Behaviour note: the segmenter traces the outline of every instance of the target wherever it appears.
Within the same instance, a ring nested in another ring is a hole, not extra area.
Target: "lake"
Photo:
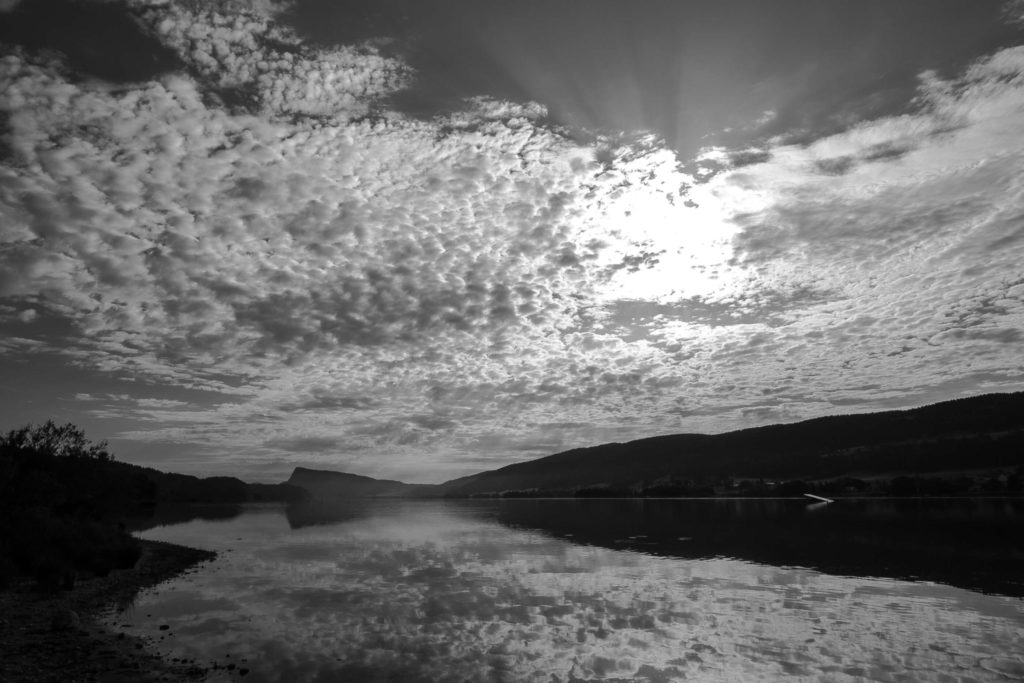
[[[219,551],[216,561],[140,595],[131,608],[110,620],[111,626],[154,639],[153,647],[168,656],[247,668],[246,681],[748,681],[928,681],[955,682],[1024,680],[1024,500],[939,501],[843,500],[824,506],[798,500],[511,500],[455,501],[367,500],[286,507],[213,508],[158,517],[139,536]],[[237,669],[213,671],[210,680],[240,680]]]

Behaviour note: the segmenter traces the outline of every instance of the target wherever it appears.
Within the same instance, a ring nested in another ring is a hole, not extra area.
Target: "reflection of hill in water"
[[[228,503],[216,504],[184,503],[180,504],[164,504],[153,507],[136,509],[126,520],[128,531],[139,532],[163,526],[170,526],[195,521],[227,521],[238,517],[248,510],[252,510],[255,506]],[[369,514],[371,501],[363,499],[341,500],[327,501],[306,501],[289,505],[283,508],[290,528],[297,529],[310,526],[334,524],[364,518]],[[279,507],[278,503],[270,507]]]
[[[287,521],[291,529],[299,529],[304,527],[342,523],[363,518],[369,515],[371,501],[360,499],[348,500],[340,499],[329,501],[310,501],[289,505],[286,510]]]
[[[808,567],[831,574],[927,580],[979,591],[1024,597],[1024,500],[937,501],[933,500],[846,500],[813,509],[803,500],[517,500],[496,502],[491,508],[477,508],[506,526],[538,531],[581,544],[685,558],[727,557],[769,565]]]
[[[935,499],[847,499],[823,506],[805,500],[711,499],[517,499],[513,500],[475,500],[419,501],[415,505],[442,506],[448,511],[581,544],[672,557],[699,559],[725,557],[774,566],[801,566],[836,575],[885,577],[932,581],[977,591],[1024,597],[1024,499],[939,500]],[[340,524],[391,512],[390,507],[413,504],[395,500],[354,499],[330,501],[311,501],[288,506],[284,511],[290,528]],[[211,521],[233,519],[247,508],[234,505],[159,506],[151,518],[132,524],[133,531],[199,519]]]
[[[169,503],[147,508],[139,508],[126,518],[126,527],[133,532],[139,532],[158,527],[174,525],[196,520],[211,521],[220,521],[229,520],[239,516],[246,508],[239,504],[231,503]]]

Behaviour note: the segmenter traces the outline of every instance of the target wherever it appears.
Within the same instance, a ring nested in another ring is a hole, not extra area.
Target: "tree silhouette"
[[[92,443],[85,435],[83,430],[70,422],[59,426],[51,419],[40,425],[27,425],[15,430],[10,430],[5,437],[0,437],[0,449],[29,450],[58,457],[87,458],[104,461],[113,461],[113,456],[107,451],[107,442]]]

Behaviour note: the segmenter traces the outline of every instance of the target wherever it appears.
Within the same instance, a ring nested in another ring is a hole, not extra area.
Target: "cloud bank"
[[[179,57],[186,68],[141,82],[117,85],[75,75],[73,63],[11,47],[0,59],[0,109],[4,126],[0,158],[0,314],[12,331],[3,352],[137,378],[141,391],[81,409],[123,425],[114,443],[177,443],[205,454],[186,468],[214,472],[309,464],[417,480],[437,480],[569,447],[678,431],[712,431],[833,412],[917,404],[968,393],[1021,388],[1023,367],[1015,350],[1024,329],[1022,253],[1024,234],[1024,48],[1000,50],[951,79],[923,72],[915,105],[904,115],[862,122],[841,133],[799,145],[777,137],[748,150],[710,149],[687,167],[653,136],[584,136],[549,124],[543,105],[472,98],[458,111],[422,121],[391,111],[386,100],[416,77],[405,64],[370,45],[312,47],[279,21],[280,4],[221,2],[207,5],[139,0],[129,6],[140,27]],[[163,387],[189,388],[212,398],[198,403],[165,395]],[[66,325],[71,333],[47,334],[48,323]]]

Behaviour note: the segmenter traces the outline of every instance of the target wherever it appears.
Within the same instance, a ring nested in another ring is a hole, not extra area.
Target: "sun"
[[[608,300],[640,300],[667,303],[687,298],[717,298],[734,289],[739,281],[740,270],[730,263],[734,257],[733,241],[738,228],[730,219],[730,213],[711,188],[699,188],[684,196],[665,191],[665,187],[679,187],[684,178],[682,174],[671,168],[660,168],[658,173],[624,190],[609,205],[598,222],[612,247],[605,256],[609,260],[628,264],[615,270],[600,292]]]

